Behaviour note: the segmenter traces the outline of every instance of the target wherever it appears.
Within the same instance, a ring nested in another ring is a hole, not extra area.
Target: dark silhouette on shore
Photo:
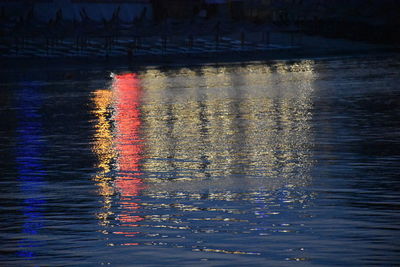
[[[310,0],[230,1],[194,0],[159,0],[139,1],[148,4],[135,6],[135,1],[127,1],[124,7],[124,0],[117,3],[85,0],[87,1],[72,2],[68,5],[61,6],[22,1],[19,7],[7,5],[7,1],[0,1],[1,8],[0,17],[0,55],[12,53],[17,54],[31,43],[45,50],[46,54],[51,54],[54,47],[60,50],[60,44],[70,51],[73,46],[77,55],[86,49],[96,51],[102,49],[107,57],[118,42],[122,43],[124,54],[130,57],[140,49],[146,48],[146,41],[149,48],[159,48],[165,52],[170,46],[192,48],[196,46],[196,38],[212,40],[214,49],[221,49],[224,37],[240,43],[242,50],[249,41],[254,48],[259,44],[270,44],[273,33],[286,33],[290,35],[284,45],[293,46],[300,45],[298,34],[315,35],[376,43],[398,45],[400,41],[400,6],[396,0],[372,0],[368,1],[356,0],[334,0],[330,1]],[[132,10],[128,12],[131,16],[129,20],[121,14],[128,5]],[[130,13],[135,11],[135,17]],[[45,15],[43,9],[47,10]]]

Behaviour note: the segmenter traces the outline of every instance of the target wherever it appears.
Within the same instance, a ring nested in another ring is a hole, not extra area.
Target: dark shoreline
[[[267,51],[246,51],[233,53],[230,51],[217,53],[197,54],[187,55],[189,54],[181,54],[157,56],[145,55],[147,56],[129,58],[125,57],[119,57],[77,58],[1,58],[0,66],[3,71],[9,69],[14,69],[18,68],[19,70],[30,69],[33,67],[37,70],[44,67],[46,68],[51,67],[55,69],[61,68],[66,69],[73,67],[73,70],[81,70],[90,69],[97,65],[105,66],[117,69],[129,67],[131,69],[139,69],[151,67],[166,67],[183,66],[188,67],[193,66],[215,64],[228,64],[252,62],[264,62],[278,60],[293,60],[347,57],[372,56],[398,54],[400,53],[400,48],[396,47],[375,47],[373,48],[351,49],[328,49],[324,48],[320,49],[302,48]]]

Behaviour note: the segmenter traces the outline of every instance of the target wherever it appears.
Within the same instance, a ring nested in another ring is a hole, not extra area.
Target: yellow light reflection
[[[93,150],[98,158],[96,167],[100,170],[94,178],[99,188],[99,193],[103,198],[103,206],[102,211],[97,214],[98,218],[103,225],[108,225],[110,222],[109,217],[113,215],[110,210],[111,206],[111,197],[114,193],[114,189],[111,183],[112,178],[109,176],[110,174],[112,162],[115,158],[116,154],[113,145],[112,125],[108,118],[109,118],[111,113],[110,106],[112,102],[112,92],[108,90],[96,90],[93,99],[95,106],[93,113],[96,117],[94,141],[93,146]]]
[[[225,177],[221,187],[235,180],[228,177],[232,175],[245,174],[246,176],[279,178],[282,184],[304,185],[308,179],[308,171],[311,164],[310,155],[310,126],[314,77],[313,62],[305,60],[291,64],[280,62],[271,65],[259,64],[240,66],[205,66],[190,72],[186,69],[169,73],[154,75],[154,70],[141,76],[144,81],[145,99],[151,99],[151,103],[143,106],[143,122],[145,126],[146,152],[146,160],[143,164],[144,170],[168,174],[176,172],[175,177],[166,177],[177,182],[190,183],[191,188],[202,179],[213,177]],[[158,178],[152,180],[159,182],[163,180]],[[151,160],[153,159],[172,159],[170,160]]]

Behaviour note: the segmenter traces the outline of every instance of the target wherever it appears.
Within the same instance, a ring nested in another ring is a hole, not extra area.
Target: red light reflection
[[[123,226],[137,226],[137,222],[143,220],[143,217],[132,215],[133,212],[139,208],[139,204],[132,202],[132,197],[138,196],[143,187],[143,183],[141,177],[140,164],[143,141],[140,137],[139,130],[141,123],[140,103],[141,95],[141,91],[140,82],[136,75],[131,74],[118,75],[114,76],[113,87],[116,101],[115,106],[116,114],[115,118],[116,134],[115,142],[118,153],[118,157],[117,162],[120,174],[115,182],[117,188],[121,195],[122,205],[124,212],[117,217],[123,223]]]

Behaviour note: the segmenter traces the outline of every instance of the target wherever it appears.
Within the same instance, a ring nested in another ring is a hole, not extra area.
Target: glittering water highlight
[[[378,57],[369,59],[303,60],[298,61],[189,67],[126,69],[99,69],[63,74],[64,70],[32,71],[28,73],[2,72],[1,107],[1,152],[4,159],[0,165],[2,172],[0,233],[5,242],[1,244],[2,255],[0,260],[3,265],[126,265],[257,265],[262,266],[317,265],[397,265],[399,252],[398,173],[399,147],[397,115],[399,111],[398,62],[395,58]]]

